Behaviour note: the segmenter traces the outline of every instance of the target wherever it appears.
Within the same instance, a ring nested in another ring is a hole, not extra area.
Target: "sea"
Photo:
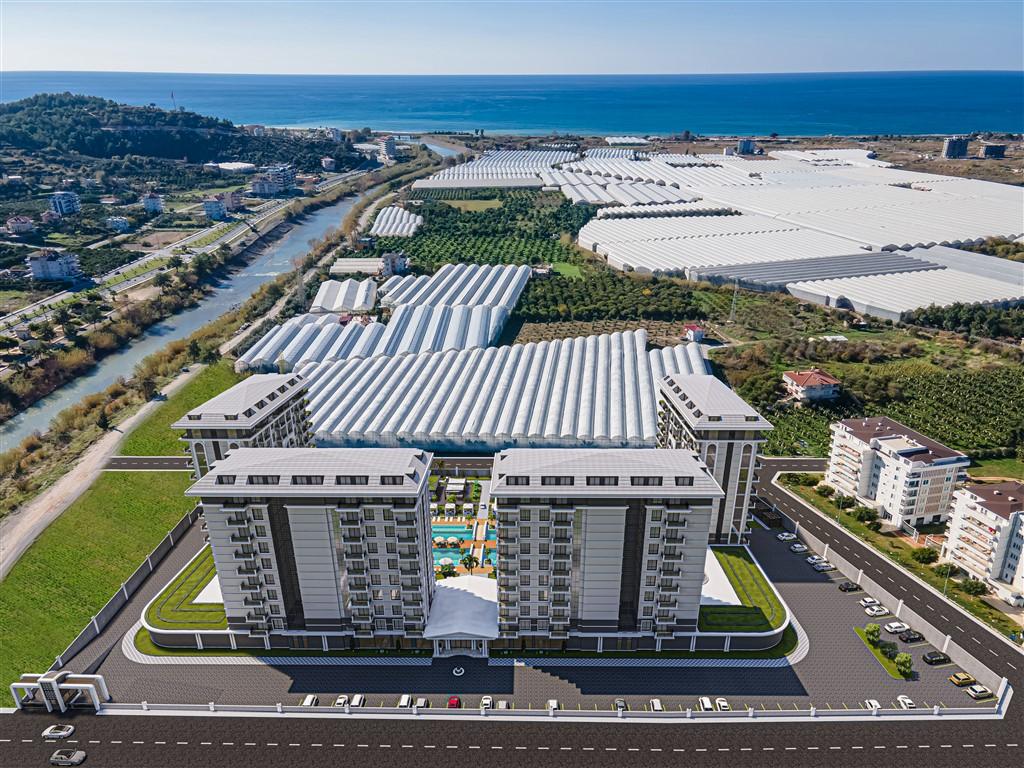
[[[698,75],[411,76],[182,74],[105,72],[0,72],[0,101],[12,101],[43,92],[70,92],[104,97],[123,103],[185,109],[242,123],[298,127],[326,126],[408,132],[453,132],[482,130],[499,134],[659,135],[686,131],[708,135],[795,135],[806,136],[956,133],[977,131],[1024,132],[1024,71],[951,71],[947,72],[889,72]]]

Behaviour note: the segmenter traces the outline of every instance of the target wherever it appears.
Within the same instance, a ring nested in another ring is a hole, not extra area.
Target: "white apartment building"
[[[961,484],[970,461],[966,455],[941,444],[887,417],[873,417],[840,421],[831,425],[832,438],[825,482],[841,494],[855,498],[858,502],[875,510],[884,524],[899,527],[906,525],[917,526],[942,522],[947,518],[954,490]]]
[[[1024,483],[1012,481],[985,485],[970,485],[956,490],[948,528],[948,536],[942,551],[942,559],[965,570],[971,577],[984,581],[992,586],[1000,598],[1012,605],[1024,606],[1024,560],[1021,555],[1024,548]]]
[[[131,223],[126,217],[118,216],[111,216],[106,218],[106,226],[120,233],[125,233],[131,230]]]
[[[723,497],[722,489],[691,451],[644,449],[509,449],[494,456],[491,490],[498,526],[498,614],[500,637],[491,647],[611,650],[691,648],[691,639],[680,635],[696,632],[712,514],[717,501]]]
[[[658,427],[657,444],[659,448],[695,451],[726,495],[716,501],[711,528],[711,543],[737,543],[742,541],[745,533],[754,473],[760,448],[773,426],[725,384],[714,376],[698,374],[671,374],[658,382]]]
[[[141,201],[143,205],[144,209],[147,213],[159,214],[163,212],[164,208],[163,198],[158,194],[150,192],[142,196]]]
[[[818,402],[834,400],[840,395],[841,382],[829,374],[818,369],[811,369],[803,371],[787,371],[783,373],[782,377],[788,396],[802,402]]]
[[[232,451],[241,448],[271,447],[276,448],[309,447],[312,443],[309,417],[306,407],[307,384],[297,373],[256,375],[248,378],[185,414],[171,426],[185,432],[181,439],[189,445],[185,451],[191,455],[195,478],[203,477],[213,464],[222,460]]]
[[[67,191],[57,191],[50,197],[49,204],[50,210],[61,217],[71,215],[80,212],[81,206],[79,197],[75,192]]]
[[[203,200],[203,208],[206,218],[210,221],[219,221],[225,219],[227,215],[227,208],[222,198],[210,196]]]
[[[70,252],[47,250],[41,250],[33,253],[27,257],[26,263],[31,272],[32,279],[42,281],[54,281],[73,282],[82,276],[78,256]]]
[[[267,647],[328,649],[347,648],[429,648],[433,643],[422,638],[434,591],[429,512],[429,453],[411,449],[240,448],[216,465],[186,492],[201,500],[229,627],[239,633],[266,638]]]
[[[6,219],[6,228],[8,233],[13,234],[26,234],[35,231],[35,223],[31,217],[20,215],[16,215]]]

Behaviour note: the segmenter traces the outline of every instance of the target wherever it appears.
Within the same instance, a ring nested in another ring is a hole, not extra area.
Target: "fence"
[[[64,665],[100,634],[107,625],[114,619],[130,598],[141,586],[156,567],[199,516],[199,508],[196,507],[184,516],[161,541],[136,570],[124,583],[61,654],[56,658],[50,670],[60,670]]]
[[[994,691],[1001,691],[1006,680],[991,670],[964,647],[954,642],[951,637],[935,628],[926,617],[910,609],[903,600],[866,574],[863,570],[849,562],[827,543],[822,541],[807,530],[797,526],[799,535],[809,547],[828,559],[841,572],[861,586],[864,590],[890,608],[894,617],[909,624],[923,635],[928,642],[953,658],[979,681]],[[802,500],[790,493],[795,502],[803,504]],[[837,525],[844,535],[851,535]],[[951,604],[950,610],[960,610]]]

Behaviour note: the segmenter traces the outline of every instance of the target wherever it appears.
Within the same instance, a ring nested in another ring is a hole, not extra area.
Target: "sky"
[[[520,0],[516,2],[413,0],[366,2],[333,0],[0,0],[0,70],[54,70],[316,74],[500,74],[805,72],[883,70],[1024,69],[1024,3],[1019,0],[644,0],[636,2],[579,0]]]

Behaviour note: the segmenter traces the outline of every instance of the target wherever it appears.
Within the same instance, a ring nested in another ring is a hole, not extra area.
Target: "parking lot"
[[[649,708],[651,698],[658,698],[664,708],[677,711],[697,707],[698,697],[725,697],[733,709],[847,709],[864,708],[866,699],[876,699],[883,708],[894,708],[901,693],[910,696],[918,707],[985,706],[948,682],[946,677],[960,669],[955,664],[928,666],[920,658],[933,648],[926,643],[899,646],[913,655],[915,674],[911,680],[892,679],[853,630],[870,622],[884,624],[895,618],[870,619],[859,604],[864,592],[842,593],[837,586],[847,578],[838,572],[818,573],[804,560],[810,552],[798,555],[789,551],[790,544],[777,541],[773,532],[758,529],[752,532],[751,549],[801,625],[810,643],[806,656],[795,665],[759,666],[759,660],[744,661],[744,666],[668,667],[634,657],[631,666],[611,666],[603,659],[598,667],[586,659],[534,659],[525,664],[499,666],[484,659],[461,657],[434,660],[430,665],[400,667],[373,665],[337,666],[306,664],[299,666],[138,664],[124,657],[117,644],[99,667],[116,700],[173,703],[300,703],[307,694],[316,694],[322,705],[332,705],[338,695],[364,694],[367,706],[395,706],[403,694],[427,698],[432,707],[445,707],[450,696],[459,696],[462,707],[477,707],[484,695],[518,709],[543,709],[552,698],[564,709],[612,709],[616,698],[622,697],[631,710]],[[883,632],[883,639],[896,640]]]

